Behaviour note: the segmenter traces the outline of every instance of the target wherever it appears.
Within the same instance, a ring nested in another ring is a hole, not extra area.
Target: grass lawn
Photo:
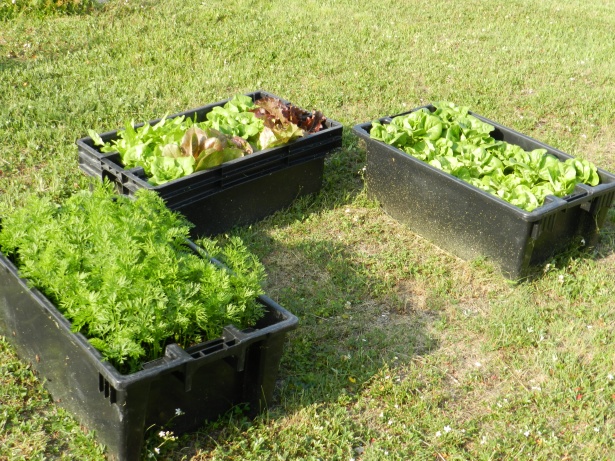
[[[597,248],[574,246],[538,269],[534,280],[513,285],[485,260],[464,261],[447,254],[387,216],[367,195],[363,180],[365,148],[351,132],[352,125],[438,100],[448,100],[615,173],[615,2],[611,0],[516,0],[501,2],[480,0],[355,2],[348,0],[261,1],[249,0],[111,0],[101,7],[80,15],[26,14],[0,20],[0,216],[32,194],[46,194],[59,199],[88,186],[89,179],[78,170],[75,141],[92,129],[101,132],[121,127],[126,119],[145,121],[258,89],[268,90],[305,108],[315,108],[345,125],[344,147],[327,158],[322,191],[253,226],[234,230],[263,261],[268,274],[266,293],[300,318],[300,327],[288,336],[273,407],[252,421],[235,412],[177,439],[160,437],[158,427],[147,438],[143,456],[174,460],[614,460],[615,452],[615,214],[611,208]],[[104,460],[103,447],[50,397],[28,365],[17,358],[8,338],[0,338],[0,460]],[[10,5],[10,0],[0,0],[0,16]]]

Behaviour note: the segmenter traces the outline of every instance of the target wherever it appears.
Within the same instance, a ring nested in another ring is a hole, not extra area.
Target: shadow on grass
[[[388,225],[384,220],[353,223],[344,212],[337,212],[334,223],[327,222],[328,211],[372,207],[369,201],[361,201],[364,191],[361,172],[365,159],[356,139],[347,135],[342,149],[330,155],[326,163],[322,192],[316,196],[300,199],[288,209],[252,226],[234,230],[264,262],[268,275],[267,294],[300,318],[299,329],[289,334],[278,378],[278,385],[269,414],[255,422],[247,419],[239,412],[232,412],[182,440],[182,454],[205,454],[219,445],[242,445],[251,426],[257,431],[260,425],[294,417],[310,406],[336,408],[365,397],[374,378],[387,369],[393,373],[415,359],[436,351],[440,344],[430,333],[446,302],[445,285],[452,277],[446,264],[440,265],[437,256],[417,255],[427,244],[418,244],[408,251],[416,253],[407,259],[405,254],[392,255],[399,247],[387,242],[380,242],[379,233],[362,227]],[[479,278],[488,277],[491,271],[473,263],[468,263],[475,267]],[[429,279],[428,287],[422,286],[421,279]],[[393,230],[384,227],[382,237]],[[588,254],[570,256],[588,258]],[[407,261],[412,261],[412,267],[406,267]],[[613,251],[613,244],[605,246]],[[566,264],[563,258],[558,264]]]
[[[284,358],[281,375],[281,399],[301,405],[326,402],[336,402],[341,395],[350,396],[357,394],[367,382],[385,366],[394,367],[398,361],[406,363],[415,355],[426,354],[438,346],[426,331],[426,326],[433,321],[437,314],[418,307],[411,293],[400,296],[388,286],[386,274],[374,274],[371,269],[350,246],[330,240],[309,239],[304,242],[292,246],[272,245],[270,256],[263,258],[272,276],[272,296],[301,319],[298,330],[291,335]]]
[[[0,57],[0,73],[8,72],[8,71],[18,67],[23,64],[18,57],[13,55],[10,50],[8,57],[4,56]]]
[[[439,317],[437,300],[425,299],[433,295],[415,291],[414,275],[426,267],[407,267],[404,255],[381,254],[378,242],[369,248],[362,246],[362,239],[377,239],[377,234],[358,226],[337,230],[340,223],[336,222],[326,229],[323,217],[314,215],[331,209],[355,205],[363,190],[360,171],[364,164],[364,152],[357,148],[356,140],[346,138],[343,149],[331,155],[327,161],[322,192],[318,196],[300,200],[288,210],[250,227],[234,230],[264,262],[268,275],[266,293],[299,318],[299,327],[288,336],[278,377],[278,384],[267,420],[291,417],[304,408],[314,405],[336,407],[342,401],[360,399],[376,375],[408,364],[416,356],[428,354],[438,347],[438,343],[429,333],[432,323]],[[199,434],[187,436],[184,443],[194,444],[206,452],[218,444],[233,444],[237,434],[226,432],[226,427],[244,427],[253,424],[240,413],[232,412],[217,423],[208,424]],[[273,238],[280,228],[285,235],[280,238]],[[207,441],[204,446],[194,440],[203,440],[203,435]],[[313,218],[316,222],[303,223]]]
[[[264,417],[251,420],[238,411],[232,411],[215,422],[206,425],[197,433],[182,438],[181,454],[199,457],[220,446],[243,445],[251,428],[258,431],[259,426],[276,425],[283,421],[301,417],[315,407],[326,414],[329,408],[331,412],[365,398],[374,379],[385,373],[404,375],[394,370],[405,368],[416,357],[426,355],[437,349],[440,343],[429,334],[430,326],[439,316],[434,303],[418,301],[411,289],[405,290],[389,286],[385,273],[377,274],[363,260],[354,247],[334,240],[312,237],[290,245],[278,240],[260,248],[265,253],[262,257],[269,276],[266,293],[299,318],[299,327],[288,335],[280,367],[274,399]],[[363,432],[344,420],[337,423],[345,425],[345,431]],[[257,239],[264,238],[259,231],[252,235]]]

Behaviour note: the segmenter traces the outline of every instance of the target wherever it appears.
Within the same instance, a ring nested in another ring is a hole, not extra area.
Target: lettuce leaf
[[[193,156],[183,156],[175,158],[159,156],[161,157],[152,157],[149,162],[149,169],[151,172],[151,182],[156,185],[163,184],[172,180],[180,178],[193,172],[195,162]]]
[[[435,167],[499,197],[527,211],[531,211],[542,205],[547,194],[562,197],[572,194],[578,182],[594,186],[601,182],[596,168],[592,163],[582,159],[571,159],[561,161],[545,149],[537,149],[527,152],[517,145],[495,140],[491,135],[495,127],[469,114],[468,107],[460,107],[446,101],[434,104],[436,109],[433,113],[424,108],[393,118],[390,123],[372,122],[370,137],[394,146],[411,155]]]

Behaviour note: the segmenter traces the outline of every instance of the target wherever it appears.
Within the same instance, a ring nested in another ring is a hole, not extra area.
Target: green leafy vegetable
[[[225,135],[213,129],[202,129],[197,126],[193,126],[185,132],[180,149],[180,151],[195,159],[196,166],[195,171],[205,170],[242,156],[253,152],[249,143],[241,138],[236,136],[229,138]]]
[[[211,128],[231,136],[238,136],[254,144],[256,143],[258,137],[264,126],[261,120],[256,117],[253,110],[257,107],[249,96],[241,95],[236,95],[223,106],[216,106],[207,115],[207,120],[201,124],[205,127]]]
[[[195,172],[212,168],[225,162],[251,154],[256,151],[283,145],[309,133],[319,132],[325,125],[326,119],[319,111],[310,113],[272,97],[264,97],[254,102],[250,96],[237,95],[222,106],[217,106],[207,113],[205,121],[197,123],[182,116],[171,119],[164,117],[152,127],[147,123],[137,129],[132,122],[126,122],[123,130],[119,131],[117,138],[106,144],[94,130],[87,131],[95,144],[102,152],[118,152],[126,169],[142,167],[151,184],[159,185]]]
[[[74,331],[80,331],[121,373],[134,372],[145,362],[161,357],[167,344],[174,341],[185,347],[205,340],[219,337],[225,325],[233,324],[240,328],[251,326],[263,315],[262,307],[255,298],[262,293],[261,284],[265,275],[263,267],[238,238],[232,238],[224,247],[206,239],[198,242],[209,255],[225,263],[230,270],[222,269],[194,253],[185,244],[190,225],[180,215],[170,211],[156,193],[143,189],[137,192],[135,199],[116,195],[109,183],[75,194],[59,206],[44,198],[30,197],[25,206],[4,217],[0,231],[0,249],[16,263],[22,276],[47,296],[71,323]]]
[[[595,165],[583,159],[560,160],[542,148],[527,152],[518,146],[491,138],[494,127],[471,115],[467,107],[459,107],[449,102],[433,104],[436,108],[433,113],[425,108],[392,119],[390,123],[372,122],[370,137],[394,146],[434,167],[444,171],[527,211],[531,211],[543,204],[547,194],[562,197],[572,194],[578,182],[594,186],[600,181]]]
[[[152,157],[149,162],[149,168],[151,176],[151,182],[158,185],[163,184],[167,182],[192,173],[195,169],[195,159],[191,156],[182,156],[172,157],[163,155],[162,156]]]

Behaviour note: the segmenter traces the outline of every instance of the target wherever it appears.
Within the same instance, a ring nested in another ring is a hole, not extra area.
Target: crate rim
[[[559,197],[552,195],[548,195],[550,202],[546,203],[530,212],[522,209],[491,193],[484,191],[469,183],[408,154],[398,148],[384,142],[370,137],[370,132],[373,122],[388,123],[395,117],[406,115],[419,110],[435,108],[434,104],[427,104],[398,114],[385,116],[374,120],[353,125],[353,130],[357,135],[365,140],[378,143],[388,149],[398,157],[425,167],[447,180],[451,180],[481,196],[492,199],[500,206],[513,212],[527,222],[536,222],[563,209],[574,207],[587,200],[588,196],[601,195],[615,188],[615,176],[602,168],[596,167],[602,179],[603,178],[613,179],[610,183],[601,183],[595,186],[591,186],[584,184],[578,184],[577,188],[584,190],[583,194],[572,194],[566,197]],[[504,126],[499,123],[487,118],[472,111],[468,111],[468,113],[485,122],[495,126],[504,128],[513,134],[539,145],[540,147],[556,153],[558,158],[576,158],[569,154],[510,128]]]

